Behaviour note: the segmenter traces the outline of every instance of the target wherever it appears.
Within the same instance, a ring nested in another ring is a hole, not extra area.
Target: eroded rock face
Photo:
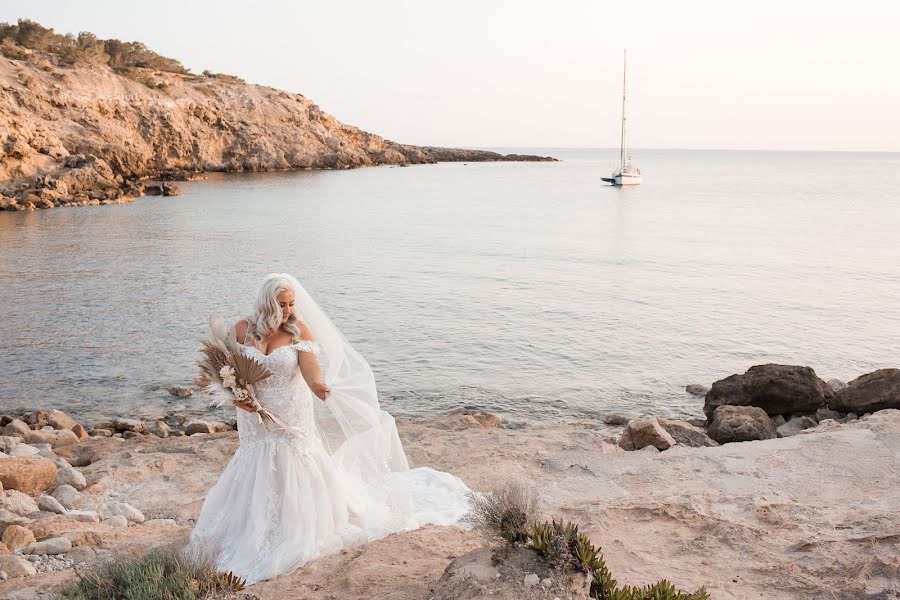
[[[11,457],[0,461],[0,482],[5,490],[17,490],[29,495],[36,495],[46,490],[54,482],[57,472],[56,467],[52,461],[38,457]]]
[[[762,408],[750,406],[736,406],[724,405],[718,407],[713,416],[713,420],[707,431],[708,435],[715,441],[720,444],[758,440],[772,439],[777,436],[774,424]]]
[[[882,369],[861,376],[849,382],[845,388],[841,389],[829,403],[830,409],[842,412],[851,412],[862,414],[890,408],[900,409],[900,369]]]
[[[781,414],[814,414],[818,408],[825,406],[834,394],[830,386],[820,379],[810,367],[787,365],[768,364],[754,366],[742,375],[736,374],[714,383],[705,398],[704,411],[710,421],[717,408],[724,405],[743,406],[753,406],[761,408],[770,416]]]
[[[677,443],[673,436],[666,431],[655,418],[640,418],[629,421],[622,433],[618,443],[620,447],[626,450],[639,450],[648,446],[652,446],[659,450],[665,450],[673,446]]]
[[[0,103],[0,209],[13,210],[120,203],[146,192],[175,197],[181,190],[169,181],[144,186],[139,180],[187,178],[193,173],[212,171],[266,171],[296,169],[343,169],[382,164],[402,165],[443,161],[554,160],[535,156],[505,155],[484,151],[402,145],[337,121],[304,96],[230,79],[133,69],[136,78],[118,74],[104,65],[71,67],[60,64],[47,69],[32,61],[12,61],[0,55],[0,75],[4,83]],[[154,78],[153,86],[140,81],[141,76]]]

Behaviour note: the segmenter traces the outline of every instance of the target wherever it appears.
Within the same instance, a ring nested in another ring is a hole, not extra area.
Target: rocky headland
[[[342,169],[378,165],[402,165],[455,161],[553,161],[548,157],[500,154],[487,151],[417,146],[397,143],[340,122],[303,95],[247,83],[235,77],[216,73],[193,74],[174,60],[157,55],[141,44],[99,39],[88,33],[66,37],[25,19],[16,25],[0,24],[0,210],[19,210],[128,202],[141,195],[177,195],[180,189],[170,181],[189,179],[199,173],[312,169]]]
[[[847,383],[821,381],[809,367],[761,365],[692,392],[702,394],[709,420],[691,423],[648,416],[607,415],[605,419],[507,428],[495,415],[466,409],[433,420],[401,420],[398,427],[411,463],[446,470],[463,478],[474,490],[488,492],[504,481],[520,482],[535,492],[541,517],[571,520],[602,550],[607,566],[621,584],[645,585],[665,579],[684,591],[705,587],[713,599],[899,598],[900,590],[900,369],[883,369]],[[207,493],[239,444],[233,422],[204,421],[170,413],[150,422],[118,417],[84,426],[62,412],[50,410],[3,416],[0,422],[0,595],[4,598],[45,598],[99,562],[136,556],[186,538]],[[585,582],[554,571],[529,548],[502,548],[482,530],[430,527],[398,534],[312,562],[292,574],[246,588],[249,597],[290,599],[587,598]]]

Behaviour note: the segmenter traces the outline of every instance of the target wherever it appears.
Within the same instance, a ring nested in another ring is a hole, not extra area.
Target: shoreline
[[[398,426],[411,466],[428,466],[458,475],[475,491],[489,491],[505,480],[522,481],[537,492],[542,516],[571,518],[602,548],[609,566],[622,582],[638,585],[664,578],[687,590],[705,585],[714,598],[817,598],[836,590],[845,598],[870,597],[862,593],[887,594],[900,575],[896,537],[900,530],[900,506],[892,494],[900,485],[896,451],[900,448],[900,410],[888,408],[847,424],[825,423],[802,434],[786,438],[694,448],[681,444],[665,451],[626,451],[615,444],[616,437],[593,421],[505,429],[489,412],[469,411],[432,419],[398,419]],[[185,538],[207,493],[239,444],[235,431],[164,438],[139,433],[126,438],[92,437],[53,448],[57,457],[83,476],[84,485],[63,515],[42,510],[24,517],[38,539],[68,538],[73,548],[64,554],[39,557],[29,564],[42,572],[0,581],[0,595],[21,598],[46,598],[61,584],[74,579],[76,563],[135,556]],[[248,587],[246,592],[261,598],[402,598],[426,598],[450,560],[487,544],[482,532],[429,526],[313,561],[294,573]],[[139,516],[120,509],[128,523],[99,522],[78,515],[98,510],[106,517],[120,502],[136,508]],[[4,564],[17,554],[0,556]]]
[[[401,144],[339,121],[304,96],[214,73],[194,74],[181,70],[170,71],[141,67],[115,70],[101,64],[66,63],[52,52],[19,48],[11,53],[7,47],[0,58],[0,210],[21,211],[68,206],[92,206],[127,203],[143,195],[177,196],[182,192],[175,182],[191,180],[208,173],[338,170],[381,165],[404,166],[442,162],[557,161],[554,157],[454,148]]]

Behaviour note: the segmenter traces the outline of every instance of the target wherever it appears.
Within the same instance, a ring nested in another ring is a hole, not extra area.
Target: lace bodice
[[[311,352],[318,355],[319,349],[315,342],[303,340],[297,343],[279,347],[266,356],[254,346],[242,346],[242,352],[260,361],[270,372],[272,376],[254,385],[256,396],[262,406],[275,415],[287,427],[283,428],[272,424],[261,424],[257,415],[238,409],[238,430],[242,446],[266,442],[288,442],[294,444],[305,445],[315,434],[313,407],[314,396],[304,380],[298,364],[298,352]]]

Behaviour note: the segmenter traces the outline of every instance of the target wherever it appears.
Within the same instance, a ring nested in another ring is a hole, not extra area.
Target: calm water
[[[706,383],[767,361],[811,365],[823,377],[848,379],[880,367],[897,366],[900,334],[900,154],[645,151],[635,153],[646,179],[641,189],[621,190],[602,185],[616,151],[540,150],[564,159],[561,163],[453,164],[334,172],[220,176],[185,184],[179,198],[143,198],[130,205],[0,214],[0,412],[26,406],[64,408],[87,420],[116,413],[150,417],[179,404],[202,412],[202,399],[175,400],[163,390],[170,385],[191,382],[195,351],[211,310],[238,317],[249,308],[263,275],[277,270],[295,274],[374,367],[384,405],[391,411],[425,416],[463,405],[481,406],[516,420],[554,419],[623,410],[674,415],[700,415],[702,402],[683,393],[685,383]]]

